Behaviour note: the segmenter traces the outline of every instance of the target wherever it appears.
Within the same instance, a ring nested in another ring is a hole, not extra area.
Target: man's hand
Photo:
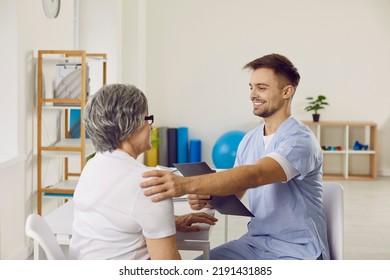
[[[205,223],[211,225],[215,225],[215,223],[219,220],[212,216],[205,213],[190,213],[185,215],[179,216],[175,216],[175,220],[176,228],[177,231],[186,232],[200,231],[201,228],[198,226],[192,224],[196,223]]]
[[[179,197],[183,195],[187,194],[182,184],[186,179],[185,177],[173,175],[171,172],[158,170],[154,170],[152,171],[148,171],[142,174],[144,178],[156,177],[144,182],[140,184],[141,188],[146,188],[154,186],[143,193],[147,196],[158,194],[158,195],[152,198],[152,202],[156,202],[172,197]]]
[[[212,208],[211,204],[210,203],[211,196],[209,195],[198,195],[190,194],[186,197],[188,197],[188,202],[192,210],[200,210],[204,208]]]

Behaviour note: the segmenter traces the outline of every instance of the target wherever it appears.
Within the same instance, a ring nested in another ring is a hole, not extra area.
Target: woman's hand
[[[205,213],[201,212],[202,213],[191,213],[179,216],[175,216],[175,220],[176,228],[177,231],[186,232],[200,231],[200,226],[194,225],[192,224],[197,223],[203,223],[211,225],[215,225],[215,223],[219,220],[215,218],[215,217]]]

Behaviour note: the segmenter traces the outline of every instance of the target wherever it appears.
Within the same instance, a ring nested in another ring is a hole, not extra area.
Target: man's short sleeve
[[[309,173],[315,169],[320,165],[322,161],[321,154],[318,148],[318,144],[314,138],[308,133],[304,131],[297,131],[293,134],[289,134],[285,135],[279,139],[274,152],[277,153],[283,157],[290,163],[292,167],[298,171],[300,175],[298,178],[303,178]]]

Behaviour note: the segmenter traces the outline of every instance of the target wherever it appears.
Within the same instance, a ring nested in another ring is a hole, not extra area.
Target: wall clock
[[[43,8],[45,14],[47,18],[56,18],[59,14],[60,10],[61,0],[42,0]]]

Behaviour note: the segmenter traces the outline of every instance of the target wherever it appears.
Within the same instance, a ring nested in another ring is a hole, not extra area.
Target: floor
[[[356,181],[352,180],[346,181],[339,181],[344,187],[344,210],[345,214],[344,221],[344,258],[350,260],[390,260],[390,177],[383,177],[373,181]],[[248,219],[243,217],[229,216],[228,221],[228,240],[236,239],[246,232],[246,226]],[[225,216],[217,214],[218,223],[212,230],[210,241],[212,248],[225,242]],[[191,259],[197,256],[199,252],[181,251],[182,259]]]

